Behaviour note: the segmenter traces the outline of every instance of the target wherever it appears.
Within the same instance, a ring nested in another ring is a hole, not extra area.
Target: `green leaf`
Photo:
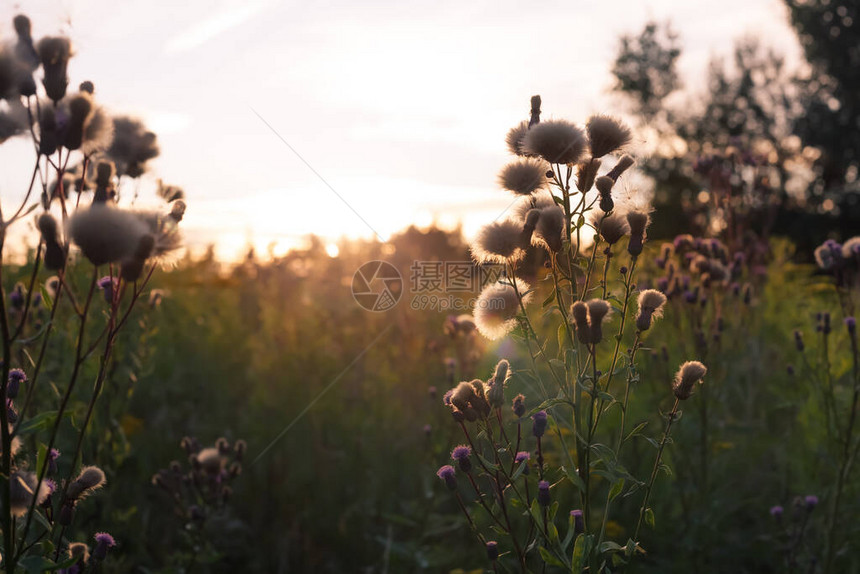
[[[578,474],[575,469],[571,472],[564,466],[562,466],[561,469],[574,486],[578,488],[581,492],[585,492],[585,485],[582,479]]]
[[[527,467],[528,461],[523,461],[518,467],[512,475],[511,477],[511,481],[514,481],[521,476]]]
[[[635,436],[640,432],[648,425],[648,420],[640,423],[629,432],[628,435],[624,438],[624,442],[626,442]]]
[[[625,548],[612,541],[607,541],[602,543],[599,548],[599,552],[602,553],[609,551],[616,552],[625,550],[623,549]]]
[[[563,567],[566,566],[559,560],[550,552],[545,548],[542,545],[539,549],[541,558],[545,564],[552,566]]]
[[[49,312],[52,310],[53,305],[53,301],[49,293],[43,284],[40,289],[41,294],[43,302]]]
[[[571,574],[581,574],[586,566],[593,544],[593,535],[581,534],[576,540],[573,553],[573,558],[571,566]]]
[[[58,411],[47,411],[39,414],[27,420],[21,424],[18,430],[18,434],[23,435],[30,434],[50,427],[55,421]],[[68,410],[62,415],[66,418],[70,418],[72,413]]]
[[[623,490],[625,482],[623,478],[620,478],[614,482],[610,490],[608,499],[611,501],[619,495]]]
[[[653,529],[655,526],[655,518],[653,510],[649,507],[650,508],[646,508],[644,517],[647,525]]]

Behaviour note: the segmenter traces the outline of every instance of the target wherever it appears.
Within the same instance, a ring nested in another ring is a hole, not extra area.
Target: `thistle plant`
[[[451,452],[452,462],[439,468],[438,476],[450,490],[495,571],[543,571],[554,566],[575,572],[615,572],[647,550],[643,529],[656,523],[649,500],[661,470],[667,469],[664,458],[683,405],[703,382],[707,368],[697,360],[687,361],[665,382],[660,429],[647,433],[654,420],[633,420],[630,408],[640,381],[637,363],[641,349],[666,308],[666,295],[658,290],[638,288],[635,280],[650,224],[649,208],[634,195],[625,175],[636,161],[622,151],[631,140],[631,130],[617,118],[601,115],[590,117],[583,128],[564,120],[541,121],[541,98],[534,96],[530,118],[509,131],[508,148],[517,158],[499,174],[500,185],[518,196],[510,214],[481,228],[471,248],[476,263],[504,264],[506,276],[483,289],[473,312],[477,331],[492,341],[510,334],[522,347],[526,363],[520,367],[516,356],[501,360],[490,378],[459,382],[443,398],[466,441]],[[523,263],[531,248],[543,253],[546,270],[533,271]],[[509,386],[522,385],[529,393],[510,398]],[[646,458],[651,462],[641,465],[642,476],[635,476],[637,461]]]
[[[188,457],[187,468],[177,461],[172,461],[167,468],[159,470],[152,478],[152,484],[158,487],[170,498],[173,513],[179,521],[177,537],[184,542],[185,548],[167,559],[188,571],[193,571],[195,564],[216,562],[221,556],[218,547],[212,544],[209,532],[228,512],[228,505],[233,492],[232,483],[242,473],[242,463],[247,447],[245,441],[239,440],[231,445],[226,438],[219,438],[212,447],[203,448],[196,438],[184,437],[180,445]]]
[[[96,418],[95,407],[115,366],[114,353],[138,303],[145,294],[156,267],[170,261],[182,243],[178,226],[186,209],[180,190],[165,187],[162,208],[149,211],[130,209],[120,197],[128,182],[144,173],[147,161],[159,154],[156,139],[137,119],[112,117],[95,99],[96,87],[91,81],[81,82],[77,89],[69,89],[68,64],[75,51],[66,37],[46,37],[35,43],[29,18],[22,15],[13,19],[17,40],[0,44],[0,143],[12,137],[29,138],[34,154],[32,176],[20,204],[1,203],[0,210],[0,338],[1,347],[0,390],[6,408],[0,409],[0,526],[3,535],[2,568],[9,573],[23,566],[30,571],[59,570],[71,573],[97,569],[117,543],[108,532],[90,533],[93,545],[68,540],[80,528],[75,519],[108,480],[103,469],[82,462],[93,455],[85,450],[85,439]],[[26,265],[17,270],[4,247],[12,227],[19,228],[33,245]]]

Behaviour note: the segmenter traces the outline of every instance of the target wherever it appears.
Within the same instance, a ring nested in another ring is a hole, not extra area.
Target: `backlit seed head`
[[[696,361],[689,361],[682,364],[677,373],[673,385],[673,391],[676,397],[680,400],[686,400],[691,396],[695,384],[702,381],[707,372],[707,368],[700,362]]]
[[[558,164],[573,164],[577,163],[585,151],[586,143],[584,132],[572,123],[562,120],[551,120],[534,125],[528,130],[523,139],[522,147],[528,153],[539,156],[548,162]]]

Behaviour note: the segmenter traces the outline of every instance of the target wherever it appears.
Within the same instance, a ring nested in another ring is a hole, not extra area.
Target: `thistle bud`
[[[455,470],[453,466],[449,465],[445,465],[440,467],[436,474],[440,479],[444,481],[446,485],[449,490],[454,491],[457,489],[457,482],[455,474]]]
[[[584,524],[584,518],[582,510],[577,509],[571,511],[570,514],[574,529],[574,533],[577,535],[585,531]]]
[[[472,452],[470,446],[460,445],[451,450],[451,459],[457,461],[461,471],[467,473],[471,471],[472,465],[470,458]]]
[[[619,160],[616,164],[606,175],[614,181],[617,181],[620,176],[629,168],[635,163],[632,157],[626,154],[621,156]]]
[[[537,498],[538,502],[541,506],[548,507],[551,503],[550,486],[548,481],[542,480],[538,482],[538,491]]]
[[[541,410],[536,413],[532,416],[533,422],[533,435],[538,438],[542,437],[545,433],[548,423],[548,419],[547,414],[545,410]]]
[[[492,562],[494,562],[498,559],[499,555],[498,545],[496,541],[488,541],[486,544],[486,550],[488,559]]]
[[[71,44],[68,38],[61,37],[45,37],[38,43],[37,50],[44,72],[43,83],[48,97],[56,103],[64,98],[68,84],[67,69],[68,62],[72,54]]]
[[[519,394],[513,399],[512,404],[512,411],[516,417],[521,418],[525,415],[526,410],[524,402],[525,398],[523,394]]]

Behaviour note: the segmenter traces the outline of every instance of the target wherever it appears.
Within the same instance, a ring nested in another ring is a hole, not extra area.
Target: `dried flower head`
[[[586,302],[588,310],[589,339],[591,344],[597,344],[603,339],[602,324],[610,319],[612,310],[611,306],[607,301],[600,299],[592,299]]]
[[[517,160],[505,166],[501,171],[499,175],[499,183],[503,188],[520,195],[529,195],[544,187],[546,183],[546,174],[548,167],[544,162],[539,159],[531,158]]]
[[[550,120],[532,126],[525,135],[522,141],[522,147],[528,153],[540,156],[550,163],[563,164],[576,164],[582,156],[586,146],[586,140],[583,131],[572,123],[562,120]]]
[[[74,501],[80,500],[88,496],[105,484],[106,480],[104,472],[99,468],[95,466],[87,466],[82,468],[78,476],[68,487],[66,493],[67,500]]]
[[[676,397],[680,400],[687,400],[691,395],[695,384],[703,379],[707,372],[707,368],[700,362],[696,361],[688,361],[681,365],[676,375],[673,385],[673,391]]]
[[[41,485],[38,485],[38,478],[34,473],[25,471],[14,471],[9,478],[10,509],[13,515],[17,517],[22,517],[28,512],[36,492],[37,484],[39,487],[36,497],[36,505],[40,505],[47,497],[50,493],[48,485],[43,481]]]
[[[842,246],[842,257],[846,260],[854,261],[855,263],[860,262],[860,236],[855,236],[845,241]]]
[[[633,211],[628,213],[626,217],[630,230],[630,240],[628,244],[628,252],[635,257],[641,254],[644,242],[646,238],[646,230],[650,222],[650,218],[648,214],[642,211]]]
[[[565,213],[560,207],[554,205],[540,210],[537,223],[531,240],[533,245],[544,248],[551,253],[556,253],[560,251],[566,234]]]
[[[505,263],[510,261],[514,262],[522,260],[525,256],[523,241],[523,228],[522,224],[510,219],[499,222],[495,222],[485,225],[480,229],[471,246],[471,252],[474,259],[478,264],[489,263]]]
[[[532,155],[527,153],[523,148],[523,140],[529,129],[529,123],[526,121],[522,121],[510,130],[506,136],[506,143],[510,152],[515,155],[525,157],[533,157]]]
[[[571,316],[575,325],[579,341],[584,344],[590,344],[590,332],[588,322],[588,307],[584,301],[575,301],[571,307]]]
[[[636,317],[636,325],[638,330],[645,331],[649,329],[653,320],[662,316],[662,311],[667,299],[665,295],[658,290],[648,289],[641,292],[638,297],[638,311]]]
[[[74,564],[85,564],[89,561],[90,555],[89,548],[85,543],[77,542],[69,543],[68,552],[69,558],[76,558],[79,560]]]
[[[118,117],[113,119],[113,130],[114,134],[112,143],[106,153],[107,157],[115,163],[119,174],[135,178],[141,176],[145,171],[147,162],[158,156],[160,152],[155,134],[147,129],[140,120],[129,117]]]
[[[592,157],[598,158],[615,151],[628,144],[631,138],[631,131],[629,127],[616,118],[605,115],[594,115],[589,118],[586,125]]]
[[[620,176],[635,163],[634,159],[629,155],[626,154],[621,156],[615,165],[606,175],[614,181],[617,181]]]
[[[600,235],[610,246],[613,245],[630,232],[630,228],[625,217],[621,215],[612,213],[612,215],[604,216],[604,214],[596,215],[594,221]]]
[[[69,220],[71,238],[91,263],[97,266],[112,262],[117,262],[131,257],[137,248],[141,239],[149,230],[145,222],[133,212],[119,209],[103,204],[95,204],[88,209],[81,209],[75,212]]]
[[[474,311],[475,323],[480,333],[489,339],[494,340],[501,338],[511,331],[516,325],[516,317],[520,310],[520,303],[517,292],[521,298],[524,306],[531,301],[532,295],[529,285],[521,280],[517,280],[515,284],[509,280],[502,280],[484,288],[476,303]]]

